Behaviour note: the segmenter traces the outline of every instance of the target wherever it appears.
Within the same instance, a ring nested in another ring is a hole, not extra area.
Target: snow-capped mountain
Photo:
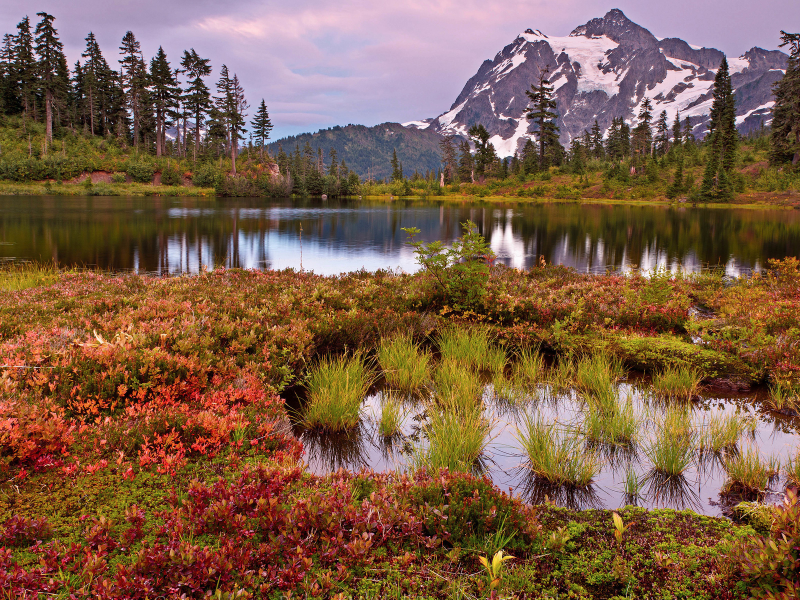
[[[710,110],[713,79],[724,54],[719,50],[691,45],[678,38],[657,39],[651,32],[631,21],[617,8],[600,18],[594,19],[572,31],[568,37],[549,36],[538,30],[527,29],[491,60],[486,60],[466,85],[449,110],[436,118],[405,123],[408,128],[431,129],[440,133],[465,135],[471,124],[482,123],[492,135],[491,140],[500,156],[509,156],[522,148],[533,127],[524,117],[529,100],[525,94],[544,68],[549,68],[549,79],[555,90],[559,126],[563,144],[592,127],[596,119],[604,132],[610,126],[612,118],[622,116],[633,125],[644,97],[652,99],[655,118],[665,109],[670,127],[677,112],[691,117],[696,137],[704,135]],[[744,134],[771,120],[772,87],[785,73],[787,57],[783,52],[753,48],[740,57],[728,59],[736,99],[737,125]]]

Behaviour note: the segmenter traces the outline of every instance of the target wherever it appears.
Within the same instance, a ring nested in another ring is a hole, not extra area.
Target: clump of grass
[[[739,440],[748,427],[748,421],[736,415],[732,415],[717,414],[711,416],[707,422],[705,434],[701,442],[701,449],[716,453],[726,450],[731,450],[737,445]]]
[[[630,446],[637,442],[640,421],[633,406],[632,402],[629,398],[623,406],[616,402],[607,407],[590,406],[584,420],[584,433],[588,441],[598,443],[623,446]]]
[[[404,416],[402,403],[392,394],[387,394],[383,402],[381,410],[381,416],[378,425],[379,434],[386,439],[395,436],[400,433]]]
[[[439,338],[439,346],[443,361],[452,361],[471,368],[490,370],[494,372],[504,369],[507,361],[505,351],[494,344],[489,330],[484,327],[463,328],[449,327],[442,332]]]
[[[641,487],[641,483],[634,469],[630,465],[626,472],[626,476],[624,484],[624,494],[628,503],[633,503],[640,495]]]
[[[791,457],[787,460],[784,471],[788,481],[792,485],[800,487],[800,451],[793,458]]]
[[[466,409],[462,406],[445,401],[444,403],[432,404],[428,407],[428,422],[424,428],[428,441],[427,446],[418,446],[412,451],[411,464],[417,469],[424,468],[432,473],[444,468],[454,471],[468,472],[473,470],[474,465],[484,450],[489,441],[488,436],[492,424],[484,419],[479,408]]]
[[[724,493],[733,491],[749,493],[763,492],[767,489],[770,478],[775,471],[777,466],[772,459],[769,463],[763,462],[757,449],[750,445],[745,450],[726,456],[723,461],[723,465],[728,476],[728,480],[723,487]]]
[[[400,335],[391,339],[382,339],[377,354],[378,360],[384,372],[384,376],[388,385],[393,388],[408,392],[412,392],[421,388],[428,383],[430,376],[430,367],[431,357],[430,353],[421,350],[419,346],[414,343],[410,335]]]
[[[681,413],[676,411],[667,413],[662,427],[653,440],[644,447],[644,452],[651,462],[655,472],[667,478],[680,477],[692,464],[694,456],[694,432],[690,424],[681,418]]]
[[[697,393],[702,377],[696,369],[686,366],[669,366],[653,375],[651,386],[653,394],[657,397],[674,400],[689,400]]]
[[[0,267],[0,291],[9,291],[7,292],[19,291],[30,288],[53,283],[58,279],[60,272],[56,265],[44,265],[36,263],[15,263],[9,265]]]
[[[513,365],[512,376],[514,383],[521,386],[528,387],[534,386],[544,378],[544,357],[537,350],[525,348],[520,351],[517,355]]]
[[[361,403],[374,380],[374,373],[364,364],[361,354],[357,353],[351,357],[330,357],[321,359],[309,372],[306,379],[305,386],[308,391],[308,403],[302,420],[305,427],[309,429],[319,429],[335,432],[339,432],[351,429],[357,426],[361,417]]]
[[[768,400],[765,403],[768,409],[780,412],[800,412],[800,391],[789,385],[779,383],[770,387]]]
[[[550,385],[553,392],[558,393],[567,390],[572,384],[575,371],[575,365],[570,357],[560,357],[556,364],[547,371],[547,381]]]
[[[565,431],[557,432],[555,423],[547,425],[539,418],[528,416],[522,428],[518,428],[516,437],[528,459],[528,466],[536,477],[555,485],[586,487],[592,482],[600,468],[600,460],[595,453],[584,449],[581,440],[575,435]]]
[[[483,389],[478,374],[466,367],[461,363],[451,360],[444,360],[437,368],[434,373],[435,396],[441,404],[469,408],[477,405]]]
[[[623,377],[625,372],[622,363],[618,359],[609,357],[604,354],[596,354],[579,359],[575,371],[575,381],[579,389],[587,394],[601,398],[606,397],[617,381]]]

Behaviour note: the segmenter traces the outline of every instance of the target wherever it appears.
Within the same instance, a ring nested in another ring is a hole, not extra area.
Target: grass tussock
[[[680,366],[669,366],[659,371],[653,376],[651,385],[652,393],[659,398],[673,400],[689,400],[697,394],[702,377],[700,373],[695,369],[691,367],[678,365]]]
[[[624,404],[617,402],[606,407],[601,407],[590,405],[589,409],[584,418],[583,428],[586,439],[590,442],[621,446],[631,446],[638,442],[640,421],[633,406],[630,397]]]
[[[34,263],[15,263],[0,267],[0,291],[13,292],[48,284],[53,283],[57,280],[60,274],[59,270],[55,265],[51,265]]]
[[[513,365],[512,374],[512,378],[515,384],[520,387],[531,388],[543,380],[545,375],[545,368],[543,355],[534,349],[525,348],[518,352]]]
[[[466,408],[449,400],[435,404],[431,403],[428,407],[428,421],[424,428],[428,442],[427,446],[418,446],[413,450],[410,461],[415,469],[425,468],[429,473],[434,473],[443,468],[447,468],[453,472],[471,472],[489,441],[491,423],[484,418],[479,407]]]
[[[438,341],[441,354],[443,360],[457,363],[469,368],[489,370],[493,372],[503,371],[507,362],[507,358],[504,350],[495,344],[489,330],[483,327],[461,328],[449,327],[442,332]]]
[[[691,423],[691,415],[688,407],[677,406],[668,408],[661,422],[656,424],[657,430],[655,437],[644,447],[644,452],[652,464],[654,471],[664,477],[669,478],[680,477],[693,464],[696,439],[696,435]]]
[[[751,427],[751,421],[736,415],[715,414],[709,417],[705,425],[705,432],[700,444],[702,450],[718,453],[724,450],[731,450],[735,448],[743,434]]]
[[[579,359],[575,369],[575,383],[580,390],[591,398],[596,398],[605,401],[614,394],[615,383],[625,375],[625,368],[618,359],[609,357],[603,354],[595,354]]]
[[[303,416],[303,424],[309,429],[319,429],[335,432],[346,431],[357,426],[361,417],[361,403],[374,381],[373,371],[364,363],[361,354],[357,353],[350,357],[330,357],[321,359],[308,373],[305,385],[308,392],[308,403]]]
[[[556,364],[547,371],[547,375],[546,382],[550,385],[552,393],[556,394],[566,392],[573,384],[575,373],[575,364],[570,357],[560,357]]]
[[[772,459],[767,462],[763,461],[757,448],[749,444],[745,450],[726,456],[722,463],[728,476],[728,480],[723,487],[723,492],[736,492],[753,493],[762,492],[767,489],[770,477],[775,473],[777,466]]]
[[[786,413],[789,412],[800,412],[800,390],[793,386],[785,384],[778,383],[770,388],[769,393],[769,397],[765,403],[767,408],[774,411]]]
[[[400,434],[404,418],[403,403],[393,393],[385,394],[381,409],[381,415],[378,424],[379,434],[386,439]]]
[[[377,357],[384,374],[387,383],[390,387],[407,392],[418,390],[428,384],[430,377],[430,370],[431,356],[429,352],[424,351],[414,342],[410,335],[400,335],[390,339],[382,339],[378,348]]]
[[[784,469],[784,474],[786,475],[788,483],[793,486],[800,487],[800,451],[793,457],[787,459]]]
[[[585,450],[581,439],[570,431],[558,431],[555,424],[546,424],[538,417],[528,416],[522,428],[518,428],[516,437],[528,461],[529,468],[536,477],[554,485],[560,485],[576,487],[584,487],[589,486],[600,469],[600,460],[596,453]]]
[[[439,364],[434,374],[435,397],[440,404],[448,406],[457,406],[464,410],[479,405],[483,387],[477,373],[458,362],[448,359]]]

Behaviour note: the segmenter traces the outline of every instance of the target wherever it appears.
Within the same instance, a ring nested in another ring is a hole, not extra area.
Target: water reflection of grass
[[[307,430],[302,434],[301,439],[305,447],[308,456],[318,472],[326,471],[335,472],[341,469],[358,470],[369,466],[369,455],[367,451],[368,441],[362,426],[358,425],[348,431],[335,433],[319,430]]]

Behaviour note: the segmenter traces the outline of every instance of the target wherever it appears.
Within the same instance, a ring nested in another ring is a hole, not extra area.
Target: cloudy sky
[[[20,0],[3,0],[0,4],[0,33],[10,32],[26,13],[36,22],[35,12],[46,11],[53,14],[71,63],[80,58],[87,32],[94,32],[109,63],[115,66],[120,39],[130,29],[141,42],[147,59],[162,45],[175,66],[184,49],[192,47],[202,56],[210,58],[216,75],[222,62],[239,75],[251,106],[265,99],[274,125],[273,138],[349,123],[372,125],[387,121],[406,121],[436,116],[447,110],[484,59],[491,58],[529,26],[551,35],[566,35],[575,27],[615,7],[659,37],[681,37],[690,43],[718,48],[736,57],[755,45],[776,50],[779,30],[800,31],[800,11],[795,0],[674,0],[670,2],[611,0],[607,5],[585,0]]]

